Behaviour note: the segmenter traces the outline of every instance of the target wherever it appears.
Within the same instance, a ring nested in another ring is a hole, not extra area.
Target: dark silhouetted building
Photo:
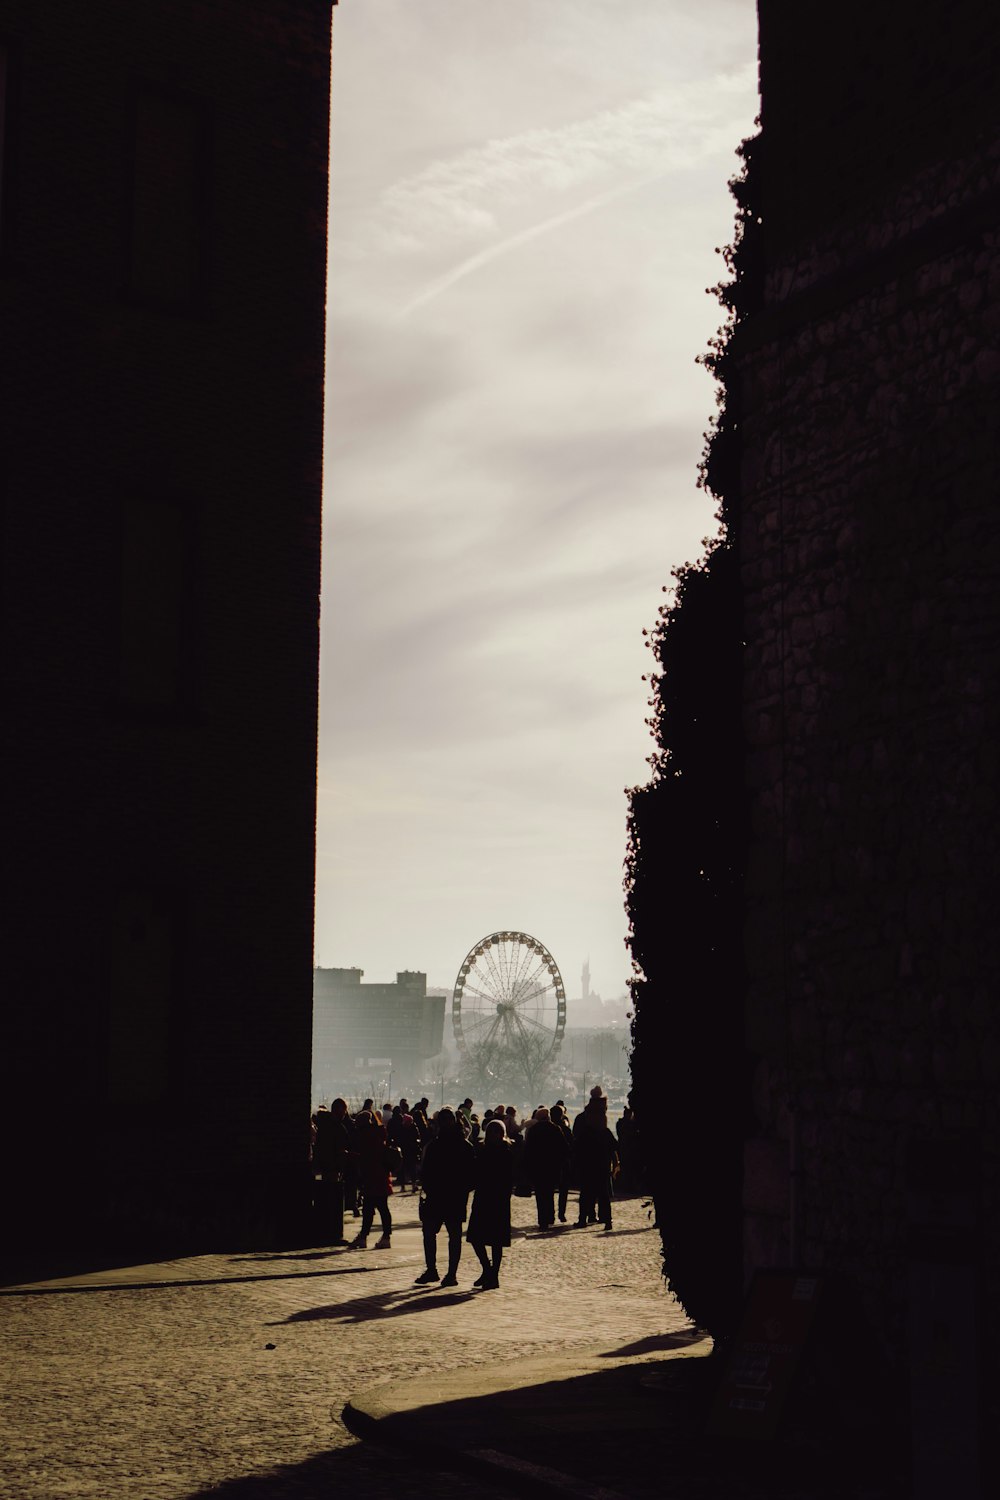
[[[0,356],[4,769],[3,862],[8,928],[3,943],[5,1144],[19,1159],[4,1175],[6,1213],[29,1239],[157,1227],[200,1240],[288,1223],[301,1203],[309,1104],[330,23],[330,0],[45,0],[0,0],[3,149],[0,203]]]
[[[393,983],[362,983],[363,969],[316,968],[314,980],[313,1087],[316,1101],[327,1101],[336,1093],[361,1088],[391,1073],[396,1094],[410,1092],[420,1079],[425,1061],[442,1051],[446,995],[440,992],[428,994],[425,973],[401,971]]]
[[[912,1414],[915,1492],[979,1494],[977,1437],[1000,1422],[996,1368],[987,1356],[1000,1336],[1000,941],[995,885],[1000,845],[1000,423],[1000,24],[995,8],[971,4],[836,6],[821,29],[805,9],[760,0],[762,131],[749,160],[743,297],[726,384],[740,462],[729,491],[743,588],[745,770],[750,804],[746,892],[747,1035],[755,1121],[745,1147],[745,1269],[791,1262],[847,1276]]]

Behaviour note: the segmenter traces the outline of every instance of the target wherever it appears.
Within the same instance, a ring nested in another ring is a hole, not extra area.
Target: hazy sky
[[[360,966],[373,981],[405,968],[426,970],[431,984],[450,986],[469,947],[500,926],[533,932],[553,953],[572,997],[589,954],[594,987],[608,998],[623,991],[629,972],[622,890],[627,786],[645,779],[648,651],[643,646],[673,566],[695,557],[714,526],[712,503],[695,486],[703,432],[714,407],[714,385],[695,361],[722,318],[706,289],[724,272],[714,248],[731,238],[733,207],[726,185],[757,109],[754,0],[543,0],[511,7],[492,0],[342,0],[334,14],[332,165],[316,960],[326,966]]]

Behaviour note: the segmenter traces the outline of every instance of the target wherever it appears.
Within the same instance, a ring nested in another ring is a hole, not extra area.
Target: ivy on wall
[[[625,885],[633,965],[632,1092],[663,1249],[664,1275],[691,1318],[719,1339],[733,1332],[742,1294],[741,1201],[745,1104],[743,1034],[742,894],[745,839],[742,724],[742,608],[735,520],[738,508],[739,442],[738,390],[731,369],[732,333],[760,295],[760,266],[753,206],[756,137],[741,144],[742,172],[729,184],[738,207],[734,243],[722,252],[731,279],[712,289],[727,310],[727,320],[702,360],[718,380],[718,412],[708,435],[698,483],[717,498],[719,529],[699,562],[676,569],[674,601],[662,607],[648,641],[655,658],[648,722],[656,744],[648,783],[630,790]]]

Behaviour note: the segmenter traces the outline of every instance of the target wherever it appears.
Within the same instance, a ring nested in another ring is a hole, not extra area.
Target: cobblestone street
[[[413,1286],[423,1265],[415,1197],[396,1194],[391,1201],[395,1224],[391,1250],[310,1250],[272,1255],[198,1257],[3,1289],[0,1302],[4,1344],[0,1494],[26,1500],[92,1495],[104,1500],[180,1500],[210,1494],[233,1500],[328,1497],[345,1485],[377,1500],[435,1483],[429,1472],[414,1483],[411,1457],[356,1442],[340,1417],[351,1394],[412,1374],[414,1380],[438,1370],[504,1365],[531,1357],[598,1345],[615,1352],[685,1327],[688,1321],[659,1279],[659,1238],[640,1198],[616,1203],[615,1229],[533,1231],[533,1202],[515,1199],[515,1241],[505,1257],[500,1291],[478,1293],[470,1286],[480,1267],[466,1246],[456,1290]],[[486,1481],[446,1475],[450,1496],[499,1494]]]

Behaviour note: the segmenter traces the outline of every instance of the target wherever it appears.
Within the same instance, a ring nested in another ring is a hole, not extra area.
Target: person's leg
[[[372,1227],[376,1204],[370,1195],[366,1194],[363,1205],[363,1210],[360,1230],[352,1244],[359,1248],[366,1248],[368,1235]]]
[[[434,1220],[425,1220],[423,1227],[423,1243],[426,1266],[426,1270],[416,1280],[417,1284],[426,1284],[438,1281],[439,1277],[436,1266],[436,1248],[437,1226]]]
[[[558,1193],[558,1214],[559,1222],[566,1223],[566,1214],[568,1195],[568,1176],[564,1171],[559,1180]]]
[[[543,1229],[547,1227],[545,1219],[545,1190],[541,1187],[536,1187],[534,1193],[536,1212],[537,1225],[539,1229]]]
[[[476,1287],[482,1288],[491,1275],[491,1266],[486,1251],[485,1243],[470,1241],[471,1245],[479,1260],[482,1268],[482,1274],[472,1283]]]
[[[376,1243],[376,1248],[388,1248],[391,1242],[391,1235],[392,1221],[388,1206],[388,1196],[383,1196],[376,1200],[375,1206],[378,1210],[382,1229],[380,1240]]]
[[[457,1270],[460,1262],[462,1247],[462,1224],[460,1220],[453,1220],[446,1224],[448,1236],[448,1272],[442,1280],[442,1285],[457,1285]]]
[[[597,1213],[606,1229],[610,1229],[612,1225],[611,1192],[611,1183],[610,1174],[604,1174],[598,1187],[597,1198]]]
[[[492,1261],[490,1266],[489,1273],[484,1279],[483,1284],[484,1289],[496,1289],[499,1285],[499,1273],[502,1260],[503,1249],[502,1245],[494,1244],[491,1248]]]

